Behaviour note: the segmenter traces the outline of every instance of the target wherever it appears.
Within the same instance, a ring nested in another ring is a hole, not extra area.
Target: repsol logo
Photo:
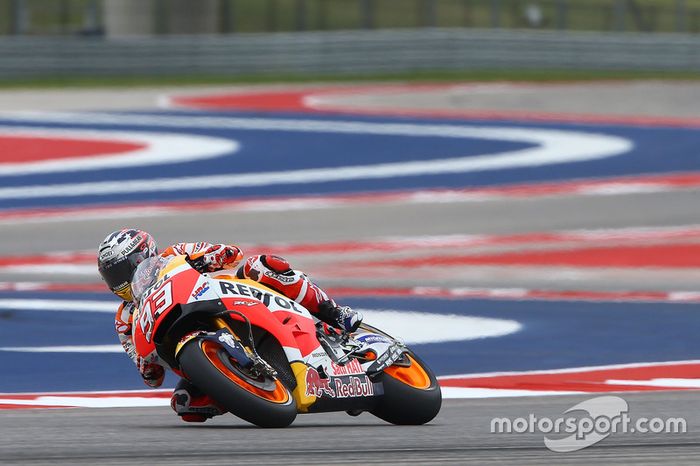
[[[241,283],[222,282],[220,282],[221,293],[224,295],[231,295],[251,297],[260,301],[266,306],[269,306],[273,302],[282,309],[290,310],[295,312],[302,313],[302,311],[297,307],[295,302],[274,294],[253,288]]]

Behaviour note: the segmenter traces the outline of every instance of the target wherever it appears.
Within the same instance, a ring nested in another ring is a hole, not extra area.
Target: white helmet
[[[127,301],[132,301],[131,282],[136,268],[145,258],[156,256],[158,252],[156,242],[150,234],[144,231],[136,229],[122,229],[112,233],[105,238],[98,248],[98,269],[101,276],[113,293]]]

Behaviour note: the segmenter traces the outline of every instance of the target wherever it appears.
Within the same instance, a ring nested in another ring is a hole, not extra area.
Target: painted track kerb
[[[122,154],[103,154],[89,157],[63,158],[57,160],[16,163],[0,163],[0,176],[11,176],[42,173],[73,171],[85,171],[112,168],[118,168],[169,163],[178,163],[209,159],[236,152],[240,146],[235,140],[196,135],[179,135],[171,133],[161,133],[134,131],[127,132],[122,131],[65,129],[7,126],[0,126],[0,139],[4,136],[44,138],[60,137],[99,142],[106,139],[131,143],[141,143],[147,147]]]
[[[0,199],[23,199],[56,196],[80,196],[90,194],[113,194],[125,192],[146,192],[175,191],[184,186],[191,186],[228,188],[385,178],[458,173],[528,167],[595,160],[623,154],[633,148],[633,143],[623,138],[600,134],[560,130],[481,127],[464,125],[437,125],[270,119],[254,118],[180,117],[104,114],[38,114],[14,114],[13,120],[25,118],[34,121],[60,121],[76,124],[145,124],[170,127],[222,127],[245,130],[289,131],[418,137],[425,136],[436,137],[481,139],[536,144],[533,148],[484,155],[398,163],[389,163],[331,168],[317,168],[285,171],[140,180],[124,182],[97,182],[4,188],[0,190]]]

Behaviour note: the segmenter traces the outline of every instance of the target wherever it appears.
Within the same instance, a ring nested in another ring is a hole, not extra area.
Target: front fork
[[[220,345],[228,354],[235,361],[243,368],[269,376],[273,377],[277,377],[277,372],[265,361],[259,356],[253,347],[245,345],[231,328],[226,320],[222,317],[215,317],[212,322],[218,330],[215,332],[208,332],[201,330],[189,333],[183,337],[177,345],[175,353],[176,358],[183,347],[190,341],[196,338],[213,341]],[[253,346],[252,333],[250,336],[250,345]]]

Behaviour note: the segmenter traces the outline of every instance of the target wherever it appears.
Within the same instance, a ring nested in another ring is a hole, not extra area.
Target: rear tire
[[[390,423],[400,425],[421,425],[433,420],[440,410],[442,400],[441,391],[436,376],[422,360],[409,350],[408,354],[411,360],[411,367],[403,369],[396,366],[392,366],[378,376],[374,381],[381,381],[384,388],[384,394],[381,398],[377,407],[371,411],[372,414]],[[410,373],[415,370],[415,374]]]
[[[183,371],[192,383],[215,400],[222,408],[243,419],[260,427],[272,428],[285,427],[293,422],[297,415],[296,404],[288,388],[279,379],[268,377],[254,378],[229,357],[221,345],[210,340],[193,339],[181,351],[178,359]]]

